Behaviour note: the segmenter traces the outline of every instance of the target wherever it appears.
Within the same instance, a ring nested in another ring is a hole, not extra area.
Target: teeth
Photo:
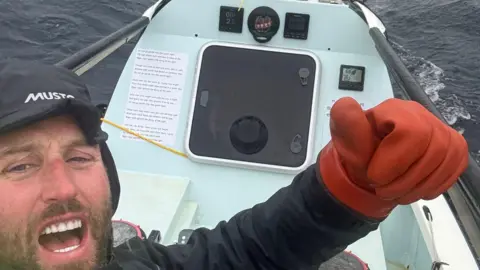
[[[63,249],[55,250],[54,252],[58,253],[62,253],[71,251],[76,249],[80,246],[79,245],[75,245],[75,246],[68,247]]]
[[[77,229],[82,227],[82,223],[81,220],[75,219],[77,220],[70,220],[65,222],[61,222],[47,226],[42,232],[41,235],[43,235],[71,230]]]

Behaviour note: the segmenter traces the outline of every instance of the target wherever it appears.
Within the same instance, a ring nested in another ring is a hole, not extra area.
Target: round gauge
[[[278,32],[280,24],[280,19],[276,11],[269,7],[263,6],[254,9],[249,15],[247,24],[250,32],[255,40],[260,43],[264,43],[270,41],[273,36]]]

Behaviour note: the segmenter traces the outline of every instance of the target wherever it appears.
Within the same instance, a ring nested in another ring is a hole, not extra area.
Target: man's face
[[[38,269],[47,270],[67,269],[71,270],[82,269],[91,269],[105,259],[106,242],[111,229],[111,212],[109,184],[105,168],[102,161],[99,147],[86,144],[83,135],[77,126],[70,118],[61,116],[40,122],[21,130],[0,137],[0,269]]]

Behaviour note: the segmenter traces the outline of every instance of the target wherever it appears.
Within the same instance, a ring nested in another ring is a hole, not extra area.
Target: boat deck
[[[242,168],[206,160],[200,162],[191,153],[187,155],[192,129],[190,125],[194,106],[198,105],[197,94],[198,78],[202,65],[199,56],[209,42],[233,42],[258,47],[247,28],[246,21],[249,11],[265,2],[246,1],[243,33],[218,32],[219,5],[239,6],[237,1],[213,1],[209,2],[173,1],[152,22],[132,53],[118,82],[105,118],[113,123],[128,127],[142,135],[161,143],[170,149],[165,149],[126,133],[111,124],[104,123],[103,128],[109,135],[109,141],[120,175],[122,193],[118,210],[114,218],[127,220],[140,225],[147,234],[152,230],[161,230],[164,244],[175,243],[181,229],[203,226],[212,227],[220,220],[228,219],[237,212],[263,201],[280,188],[289,184],[298,170],[313,163],[319,151],[329,140],[329,110],[334,101],[345,96],[352,96],[367,109],[394,95],[386,67],[376,53],[364,22],[350,10],[339,5],[319,4],[308,6],[299,1],[276,1],[274,8],[281,18],[288,12],[316,14],[310,17],[310,28],[307,40],[284,39],[282,34],[283,22],[277,35],[269,43],[258,46],[265,49],[279,48],[289,51],[301,48],[316,61],[316,70],[311,76],[316,79],[312,96],[313,105],[309,143],[305,147],[305,158],[298,167],[279,170],[276,166],[260,170],[246,165]],[[370,265],[371,270],[386,270],[386,265],[380,231],[375,231],[347,248]],[[338,89],[341,64],[365,67],[365,79],[363,91],[353,91]],[[238,79],[231,84],[238,84],[243,80],[242,71],[238,68]],[[147,101],[142,95],[151,90]],[[230,63],[233,69],[241,63]]]

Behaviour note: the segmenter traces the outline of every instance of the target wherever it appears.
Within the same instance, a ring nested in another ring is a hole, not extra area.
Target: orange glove
[[[399,204],[405,205],[423,199],[428,200],[433,199],[443,193],[455,183],[468,164],[468,146],[462,135],[442,122],[418,103],[396,99],[390,99],[365,112],[353,98],[342,98],[333,105],[330,116],[331,141],[324,147],[319,156],[320,171],[324,183],[332,195],[347,206],[368,217],[377,218],[384,218]]]

